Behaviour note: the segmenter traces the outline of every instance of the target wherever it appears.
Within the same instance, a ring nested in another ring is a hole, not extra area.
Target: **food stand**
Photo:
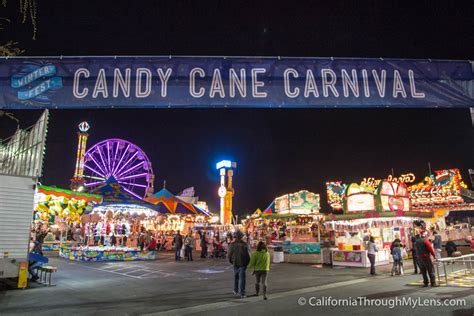
[[[394,239],[399,238],[404,245],[411,245],[411,237],[417,229],[426,229],[438,232],[444,241],[465,239],[471,232],[469,225],[457,228],[453,225],[447,226],[445,220],[449,213],[463,212],[472,208],[461,192],[469,193],[458,169],[439,170],[424,178],[423,182],[414,183],[415,177],[412,173],[404,174],[397,178],[390,175],[384,180],[377,180],[373,178],[366,178],[359,184],[346,185],[340,181],[327,182],[328,203],[335,212],[342,210],[343,214],[332,214],[326,217],[324,225],[326,230],[330,232],[336,248],[327,248],[334,265],[367,266],[366,253],[358,254],[364,247],[365,241],[369,235],[374,237],[379,249],[385,249],[377,255],[376,264],[387,263],[385,250],[389,248]]]
[[[285,254],[285,262],[320,262],[320,220],[324,217],[319,213],[320,207],[319,195],[305,190],[301,191],[284,195],[277,198],[263,211],[259,211],[255,213],[249,218],[244,221],[245,230],[250,232],[251,240],[253,241],[252,246],[256,246],[259,240],[263,240],[270,245],[270,249],[282,249]]]
[[[331,214],[327,216],[324,223],[325,229],[333,232],[333,238],[337,247],[329,249],[333,266],[345,266],[366,267],[370,266],[367,256],[366,244],[369,236],[373,237],[379,250],[376,255],[375,265],[386,265],[391,261],[390,248],[391,243],[397,238],[406,246],[409,242],[414,228],[419,222],[433,220],[436,215],[430,210],[412,211],[410,200],[406,184],[384,180],[375,188],[364,184],[351,184],[345,187],[343,195],[343,214],[339,215]]]

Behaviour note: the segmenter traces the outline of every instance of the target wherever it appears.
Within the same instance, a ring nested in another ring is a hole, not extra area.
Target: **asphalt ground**
[[[411,275],[410,262],[405,262],[407,275],[394,277],[389,276],[389,266],[380,267],[377,276],[369,276],[366,268],[335,268],[298,264],[272,264],[268,280],[269,286],[269,298],[266,302],[260,297],[251,296],[254,292],[254,281],[251,273],[247,273],[247,291],[249,296],[243,300],[232,295],[233,276],[232,268],[225,259],[196,259],[192,262],[175,262],[171,253],[161,253],[157,261],[100,263],[87,263],[70,261],[60,258],[50,258],[50,264],[59,267],[52,280],[57,286],[47,287],[34,283],[26,290],[0,290],[0,315],[117,315],[182,315],[186,314],[205,315],[309,315],[321,313],[331,315],[393,315],[474,315],[474,289],[446,287],[428,288],[408,286],[406,284],[420,279],[420,275]],[[413,306],[414,301],[426,299],[464,299],[464,306]],[[340,303],[333,299],[354,299]],[[332,306],[335,304],[353,304],[349,306]],[[356,303],[357,297],[363,297],[361,303]],[[401,306],[388,307],[398,302]]]

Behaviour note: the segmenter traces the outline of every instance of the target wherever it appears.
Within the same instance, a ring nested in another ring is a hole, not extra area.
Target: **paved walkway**
[[[315,308],[308,305],[312,296],[327,296],[344,298],[361,296],[375,298],[411,297],[430,298],[465,298],[471,305],[474,300],[472,289],[458,289],[409,287],[405,284],[421,279],[419,275],[408,275],[397,277],[389,277],[389,266],[378,268],[380,275],[373,277],[368,276],[368,269],[352,268],[330,268],[299,264],[272,264],[269,279],[269,301],[263,301],[261,297],[249,297],[245,299],[236,299],[232,292],[232,269],[225,259],[210,259],[176,263],[170,255],[162,253],[157,261],[140,262],[92,263],[73,262],[60,258],[51,258],[51,264],[59,267],[55,277],[56,287],[45,287],[35,284],[31,289],[0,291],[0,315],[97,315],[118,315],[165,314],[176,315],[191,314],[214,315],[281,315],[325,313],[339,315],[343,313],[367,315],[375,311],[399,315],[403,309],[384,309],[371,307],[337,308]],[[442,312],[473,313],[472,306],[465,306],[433,309],[434,314]],[[249,294],[253,294],[253,277],[248,272],[247,281]],[[306,299],[306,304],[299,306],[300,298]],[[410,315],[417,312],[409,308]],[[411,271],[407,265],[407,274]],[[419,309],[426,313],[427,309]]]
[[[451,287],[474,288],[474,276],[473,271],[467,270],[458,270],[460,271],[452,272],[447,274],[447,284],[444,275],[440,275],[440,279],[438,283],[439,286],[444,287],[448,286]],[[423,280],[418,280],[414,282],[408,283],[408,285],[415,286],[423,286]]]

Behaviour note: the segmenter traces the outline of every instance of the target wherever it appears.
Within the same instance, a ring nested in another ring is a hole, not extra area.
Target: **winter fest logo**
[[[63,85],[61,77],[56,76],[56,66],[51,64],[28,63],[23,66],[18,73],[11,77],[11,87],[15,89],[19,89],[17,92],[17,97],[22,103],[33,104],[46,104],[50,103],[49,95],[55,90],[61,89]]]

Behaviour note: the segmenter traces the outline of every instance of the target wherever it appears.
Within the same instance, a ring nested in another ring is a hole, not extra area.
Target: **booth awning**
[[[107,180],[105,184],[97,188],[94,192],[100,194],[103,198],[102,203],[98,204],[93,207],[93,210],[104,210],[107,208],[117,207],[122,211],[130,210],[131,211],[135,210],[142,211],[148,210],[151,211],[156,211],[160,213],[165,214],[165,212],[161,212],[156,206],[146,201],[136,198],[124,190],[114,177],[112,177]]]
[[[182,214],[187,214],[198,215],[202,213],[199,208],[198,208],[192,204],[185,202],[178,198],[166,189],[164,187],[163,189],[149,197],[145,199],[148,202],[153,204],[161,213]]]
[[[65,189],[49,186],[41,185],[37,187],[37,192],[47,195],[53,195],[57,197],[65,197],[69,199],[73,198],[77,200],[84,200],[87,202],[92,202],[99,203],[102,201],[102,197],[99,195],[73,191]]]

